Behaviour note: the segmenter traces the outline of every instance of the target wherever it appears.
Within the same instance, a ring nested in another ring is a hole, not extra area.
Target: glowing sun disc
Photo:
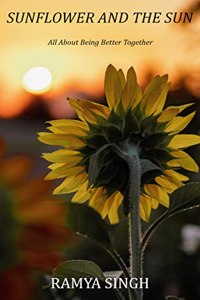
[[[24,74],[23,81],[23,86],[26,91],[33,93],[42,93],[46,91],[50,88],[52,81],[52,77],[51,73],[46,67],[38,66],[30,69]]]

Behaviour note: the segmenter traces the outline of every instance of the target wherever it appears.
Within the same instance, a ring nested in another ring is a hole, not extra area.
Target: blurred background
[[[1,44],[0,49],[0,134],[1,138],[0,149],[0,177],[1,193],[0,232],[3,237],[0,243],[0,249],[2,253],[0,294],[1,299],[16,300],[39,299],[53,299],[56,297],[40,287],[46,284],[44,274],[49,273],[56,264],[64,258],[82,258],[93,259],[105,269],[114,270],[116,266],[105,253],[90,242],[75,236],[64,227],[63,219],[66,213],[65,209],[60,202],[48,204],[51,198],[51,187],[42,180],[47,172],[47,163],[40,158],[41,153],[53,150],[37,141],[37,132],[45,130],[45,120],[76,117],[67,101],[66,97],[77,97],[104,102],[103,86],[105,69],[110,62],[116,67],[125,70],[134,65],[140,85],[144,88],[154,75],[168,73],[172,84],[166,105],[177,105],[191,102],[195,104],[185,112],[196,109],[197,114],[185,131],[199,134],[200,100],[200,2],[192,0],[175,0],[171,2],[152,0],[113,2],[103,0],[97,4],[88,0],[71,2],[67,0],[54,1],[22,0],[17,1],[13,0],[5,1],[1,0],[0,23]],[[200,212],[197,208],[172,219],[162,226],[153,237],[146,251],[145,262],[145,276],[150,277],[150,288],[145,295],[145,300],[159,300],[170,294],[183,297],[187,300],[200,300]],[[194,12],[192,23],[148,24],[134,24],[131,20],[123,24],[42,24],[6,23],[7,15],[11,11],[16,12],[31,11],[47,11],[51,13],[59,11],[92,11],[99,15],[104,11],[109,12],[125,11],[131,14],[136,11],[185,12]],[[85,40],[119,40],[127,39],[137,41],[143,39],[153,41],[151,46],[64,46],[47,45],[50,39]],[[127,261],[127,254],[126,223],[120,228],[116,243],[119,250]],[[94,294],[83,292],[79,295],[67,295],[68,299],[93,299]],[[200,163],[199,146],[189,148],[189,153]],[[116,299],[114,294],[98,291],[94,297],[99,300],[106,295],[111,299]],[[192,181],[199,181],[200,175],[188,173]]]

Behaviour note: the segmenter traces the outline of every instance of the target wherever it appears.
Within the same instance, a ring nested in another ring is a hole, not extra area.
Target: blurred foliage
[[[50,194],[51,190],[51,186],[43,180],[41,176],[35,176],[31,173],[34,167],[34,160],[29,156],[20,154],[20,155],[6,156],[4,140],[0,139],[0,235],[1,233],[0,248],[1,255],[0,264],[0,274],[1,278],[0,285],[0,298],[12,300],[27,300],[34,299],[38,291],[41,287],[38,284],[39,275],[42,274],[50,273],[55,266],[64,259],[64,250],[70,238],[70,232],[65,226],[66,207],[57,199],[53,198]]]

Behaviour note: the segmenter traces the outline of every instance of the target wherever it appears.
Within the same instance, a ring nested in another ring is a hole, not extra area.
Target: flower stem
[[[140,194],[140,186],[141,182],[140,171],[140,163],[139,159],[136,154],[135,156],[129,155],[127,162],[129,167],[129,182],[128,199],[130,208],[129,229],[129,236],[130,258],[130,271],[131,277],[140,278],[142,277],[142,260],[140,247],[141,237],[141,224],[139,208]],[[138,290],[136,300],[142,300],[143,296],[142,289]]]
[[[122,270],[125,277],[126,278],[130,279],[130,276],[129,271],[126,266],[123,260],[120,256],[116,250],[115,250],[111,253],[112,255],[116,261],[118,265],[121,269]],[[136,294],[135,290],[131,290],[129,287],[128,290],[129,300],[136,300],[136,298],[137,294]]]
[[[143,272],[142,267],[142,255],[140,246],[141,240],[141,231],[140,206],[140,194],[141,178],[140,161],[136,151],[132,151],[130,152],[128,148],[126,142],[121,149],[115,145],[113,145],[113,151],[127,163],[129,168],[129,178],[128,199],[130,212],[129,225],[129,237],[130,259],[130,277],[134,277],[138,279],[142,277]],[[134,290],[134,293],[129,294],[129,300],[143,300],[143,294],[142,289],[137,290],[139,291]]]

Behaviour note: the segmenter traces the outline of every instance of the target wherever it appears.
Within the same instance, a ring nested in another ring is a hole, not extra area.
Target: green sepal
[[[142,121],[141,119],[140,125],[142,136],[145,137],[151,134],[153,134],[158,131],[157,128],[158,130],[157,126],[158,128],[157,118],[152,116],[147,116],[149,117],[145,117]]]
[[[123,195],[125,192],[126,186],[126,182],[128,170],[124,168],[119,168],[119,170],[118,174],[113,177],[111,181],[106,186],[107,191],[108,195],[109,196],[115,192],[117,190],[119,190]]]
[[[97,115],[95,114],[96,123],[99,125],[103,125],[107,123],[107,118],[106,120],[103,116]]]
[[[89,160],[88,177],[88,186],[90,186],[93,184],[97,186],[99,186],[97,180],[101,173],[103,169],[108,169],[109,163],[109,158],[111,146],[112,145],[106,144],[93,154],[91,155]],[[112,174],[112,169],[111,172]]]
[[[156,149],[154,148],[161,147],[165,142],[166,144],[166,139],[168,138],[168,134],[163,132],[160,132],[152,134],[145,138],[145,140],[140,143],[141,147],[147,150]],[[167,144],[169,143],[168,141]]]
[[[155,149],[151,150],[146,152],[148,153],[144,154],[144,158],[146,156],[148,159],[152,161],[159,166],[163,165],[165,163],[173,158],[169,151],[165,149]]]
[[[151,171],[157,171],[161,172],[161,169],[156,165],[149,160],[147,159],[141,159],[140,157],[140,168],[141,176],[142,176],[146,173],[150,172]]]
[[[93,183],[95,187],[97,187],[109,185],[110,181],[112,181],[113,177],[115,177],[116,173],[116,171],[119,172],[119,167],[117,166],[115,166],[108,162],[107,164],[106,162],[103,166],[99,167],[99,170],[97,171],[97,175],[93,182],[89,182],[89,186]],[[118,168],[118,170],[115,169]],[[116,191],[116,186],[115,189]],[[108,193],[109,195],[109,192]]]
[[[101,134],[96,133],[91,135],[87,138],[87,143],[89,147],[92,147],[97,150],[101,147],[105,145],[106,143],[107,145],[108,140],[107,142],[106,138]]]
[[[119,141],[122,137],[122,133],[120,129],[116,125],[112,124],[107,124],[102,128],[102,132],[108,141],[112,143],[112,142],[116,142]]]
[[[89,132],[95,133],[99,133],[100,131],[101,125],[94,123],[87,122],[87,124],[89,128]]]
[[[124,114],[124,109],[122,103],[122,101],[120,101],[116,110],[116,113],[120,116],[118,117],[123,118]]]
[[[141,186],[150,182],[157,176],[161,175],[162,173],[162,169],[160,167],[149,160],[147,159],[140,159],[140,163],[141,177]]]
[[[113,144],[107,144],[100,148],[100,149],[90,156],[88,172],[88,176],[89,180],[88,186],[94,185],[95,187],[104,186],[107,191],[108,197],[117,190],[120,190],[123,194],[126,181],[128,171],[127,167],[126,162],[116,155],[116,154],[113,150]]]
[[[128,136],[128,135],[133,133],[136,134],[140,132],[140,128],[139,123],[137,120],[137,119],[134,114],[131,110],[128,110],[125,116],[125,118],[123,132],[124,137]]]
[[[108,124],[112,124],[117,125],[121,130],[123,126],[123,118],[119,118],[121,117],[117,114],[118,113],[113,111],[115,110],[112,110],[108,118]]]

